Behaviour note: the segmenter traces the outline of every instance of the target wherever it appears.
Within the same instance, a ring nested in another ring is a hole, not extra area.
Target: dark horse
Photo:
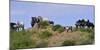
[[[10,29],[12,30],[19,31],[24,30],[24,24],[22,23],[17,22],[19,23],[15,23],[11,22],[10,25]]]
[[[94,28],[94,24],[91,22],[89,22],[89,19],[86,23],[86,25],[88,28],[92,28],[93,29]]]
[[[17,24],[12,22],[10,24],[10,29],[15,29],[15,27],[13,27]]]
[[[40,22],[41,20],[42,22],[42,17],[40,16],[36,17],[32,17],[31,20],[31,26],[33,27],[35,24]]]
[[[31,20],[31,27],[34,27],[37,22],[38,25],[38,23],[43,21],[43,18],[40,16],[36,17],[32,17]],[[53,23],[55,22],[51,21],[48,20],[47,22],[52,25],[55,24]]]
[[[78,20],[75,25],[76,25],[76,28],[84,28],[85,24],[85,20],[83,18],[82,20]]]

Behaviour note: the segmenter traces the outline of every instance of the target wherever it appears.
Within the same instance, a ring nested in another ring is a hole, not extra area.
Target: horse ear
[[[86,20],[89,21],[89,19]]]
[[[82,21],[80,19],[77,21]]]

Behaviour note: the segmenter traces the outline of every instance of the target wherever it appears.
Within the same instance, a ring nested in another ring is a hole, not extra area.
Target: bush
[[[87,32],[90,33],[94,31],[91,29],[87,29],[89,28],[85,29],[81,28],[80,31],[83,32]]]
[[[61,28],[61,25],[57,25],[53,26],[52,30],[55,31],[57,31],[57,29]]]
[[[53,35],[52,34],[52,33],[48,31],[45,31],[41,32],[39,36],[41,37],[39,38],[47,38]]]
[[[92,39],[87,39],[89,40],[85,40],[80,43],[80,45],[84,45],[93,44],[94,42],[94,40]]]
[[[10,36],[11,40],[10,38],[10,50],[13,50],[23,48],[31,48],[35,46],[35,41],[34,41],[30,38],[32,34],[32,33],[27,32],[23,31],[19,32],[9,32],[11,33]]]
[[[36,46],[36,48],[47,47],[48,45],[49,44],[45,41],[43,41],[39,42]]]
[[[67,40],[63,42],[62,46],[70,46],[75,45],[75,41],[69,40]]]
[[[50,25],[48,22],[49,21],[41,21],[39,24],[40,29],[41,28],[45,28]]]
[[[59,31],[60,33],[64,31],[64,28],[60,25],[56,25],[54,26],[53,26],[52,30],[55,31]]]
[[[60,33],[64,31],[64,28],[62,27],[57,30],[59,33]]]
[[[95,39],[94,35],[95,37],[94,33],[89,33],[88,38],[88,39],[83,41],[82,44],[82,45],[93,44],[95,40]]]

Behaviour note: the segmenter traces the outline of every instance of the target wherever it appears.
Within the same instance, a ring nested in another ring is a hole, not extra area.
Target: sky
[[[10,4],[10,22],[15,22],[16,24],[17,21],[22,22],[24,22],[25,28],[30,28],[31,26],[30,22],[31,24],[31,17],[40,16],[41,16],[46,19],[48,19],[55,22],[53,23],[55,24],[59,24],[63,26],[74,26],[75,22],[79,19],[88,19],[92,22],[94,23],[94,16],[95,18],[94,10],[94,6],[92,5],[81,5],[67,4],[59,4],[49,3],[35,2],[29,2],[15,1],[11,1]]]

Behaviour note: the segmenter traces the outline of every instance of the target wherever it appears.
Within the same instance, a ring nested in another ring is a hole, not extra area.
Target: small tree
[[[42,21],[40,22],[39,23],[39,28],[45,28],[50,25],[48,22],[49,21]]]
[[[55,31],[61,32],[60,33],[64,31],[64,28],[60,25],[57,25],[53,26],[52,30]]]
[[[61,28],[61,25],[54,25],[52,29],[54,30],[52,31],[57,31],[57,29]]]
[[[41,37],[39,38],[47,38],[53,35],[52,34],[52,33],[48,31],[45,31],[41,32],[39,36]]]

